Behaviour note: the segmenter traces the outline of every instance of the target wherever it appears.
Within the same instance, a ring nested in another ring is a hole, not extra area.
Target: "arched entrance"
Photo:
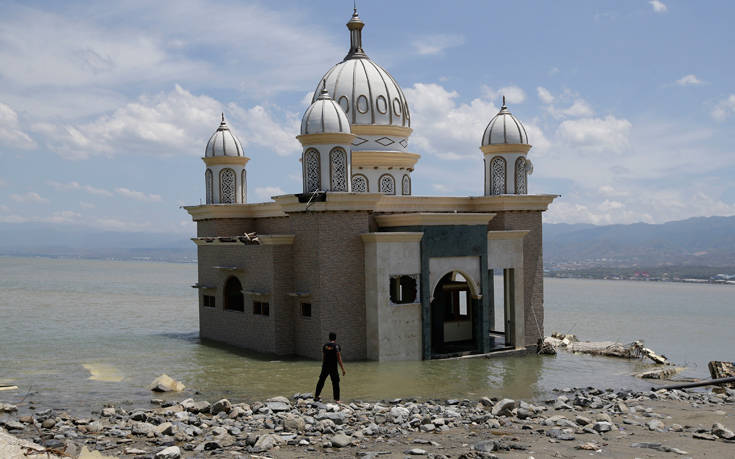
[[[228,278],[225,284],[224,293],[224,309],[229,310],[244,311],[244,300],[241,283],[237,277],[231,276],[233,277]]]
[[[465,276],[457,271],[452,271],[443,276],[435,287],[431,303],[431,351],[434,356],[454,355],[478,351],[475,321],[478,316],[478,303],[471,284]]]

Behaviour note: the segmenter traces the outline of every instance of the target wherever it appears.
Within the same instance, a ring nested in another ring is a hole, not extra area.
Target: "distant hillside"
[[[700,217],[660,224],[635,223],[637,224],[597,226],[586,224],[544,224],[544,261],[547,268],[604,267],[621,267],[642,266],[651,267],[671,265],[724,267],[735,265],[735,217]]]
[[[0,255],[21,256],[39,256],[120,259],[148,259],[162,261],[190,262],[196,259],[196,247],[186,235],[145,232],[125,232],[103,231],[77,227],[47,224],[0,224]]]

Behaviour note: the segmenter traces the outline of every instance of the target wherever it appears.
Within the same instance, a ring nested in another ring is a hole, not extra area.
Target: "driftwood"
[[[668,379],[673,376],[684,370],[684,368],[675,366],[666,366],[662,368],[657,368],[635,374],[635,376],[640,378],[647,379]]]
[[[661,387],[652,387],[652,390],[656,391],[659,390],[667,390],[680,389],[701,387],[705,386],[714,385],[723,385],[735,382],[735,377],[730,377],[726,378],[722,378],[695,382]]]
[[[646,357],[658,364],[667,364],[668,360],[665,356],[657,354],[649,348],[645,347],[641,341],[637,341],[627,344],[609,341],[597,342],[586,342],[578,341],[576,336],[568,334],[552,333],[551,337],[546,337],[538,344],[538,353],[551,354],[551,349],[562,348],[572,352],[632,359]]]
[[[18,388],[17,386],[13,385],[0,385],[0,391],[17,390]]]
[[[716,361],[709,361],[708,366],[712,379],[720,379],[724,378],[735,377],[735,363],[730,362]],[[723,387],[735,388],[735,383],[723,384]]]

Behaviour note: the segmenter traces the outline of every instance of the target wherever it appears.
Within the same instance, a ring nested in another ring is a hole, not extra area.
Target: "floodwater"
[[[0,392],[1,400],[52,407],[83,413],[107,403],[142,405],[152,397],[146,386],[162,372],[184,382],[195,397],[215,400],[224,396],[236,401],[313,391],[320,364],[314,361],[286,359],[258,355],[198,340],[197,292],[190,287],[196,280],[196,264],[0,257],[0,383],[20,386],[16,391]],[[653,349],[688,367],[685,376],[706,376],[708,360],[732,360],[732,334],[735,329],[735,288],[730,286],[561,279],[545,279],[546,330],[576,333],[581,339],[630,341],[641,338]],[[343,379],[343,399],[458,398],[501,395],[519,398],[542,397],[555,387],[649,388],[651,383],[631,377],[632,373],[650,367],[645,362],[562,354],[557,355],[413,362],[346,362],[347,375]],[[325,395],[332,393],[327,383]]]

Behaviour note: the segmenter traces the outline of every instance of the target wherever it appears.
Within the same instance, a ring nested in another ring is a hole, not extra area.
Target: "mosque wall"
[[[249,218],[217,218],[197,221],[197,237],[231,236],[241,235],[247,232],[251,232],[255,231],[256,225],[256,220]]]

